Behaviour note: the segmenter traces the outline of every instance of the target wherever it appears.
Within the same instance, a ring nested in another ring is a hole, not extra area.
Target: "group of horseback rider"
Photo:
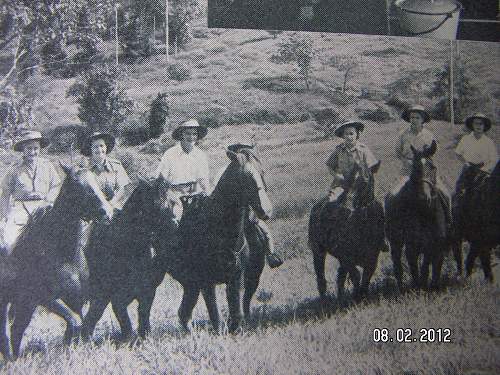
[[[49,145],[49,140],[38,131],[26,130],[20,135],[13,147],[15,151],[22,153],[22,160],[9,170],[2,184],[2,194],[0,198],[0,252],[6,255],[10,254],[22,228],[36,209],[53,204],[58,194],[61,183],[58,173],[50,161],[40,156],[40,150]],[[207,135],[207,128],[202,126],[195,120],[188,120],[174,130],[171,137],[179,142],[165,152],[157,169],[155,177],[162,176],[173,199],[173,214],[179,221],[185,208],[194,202],[201,196],[210,194],[212,188],[209,179],[209,165],[206,153],[196,144]],[[123,207],[127,186],[131,182],[121,162],[108,156],[115,146],[115,138],[110,134],[102,132],[94,132],[82,143],[81,154],[85,157],[80,164],[94,173],[99,187],[112,207],[119,210]],[[284,261],[275,252],[271,233],[267,225],[250,212],[247,223],[253,230],[248,232],[253,233],[266,250],[266,259],[271,268],[279,267]],[[254,144],[249,142],[233,144],[228,147],[228,152],[244,153],[257,164],[261,164],[254,151]],[[82,223],[82,242],[86,238],[91,227]]]
[[[39,131],[24,131],[14,145],[14,150],[22,154],[22,161],[11,168],[3,180],[0,201],[0,249],[7,255],[11,252],[21,228],[26,224],[32,212],[39,207],[51,205],[57,196],[61,183],[58,173],[49,161],[39,156],[41,149],[48,146],[49,142]],[[207,135],[207,128],[202,126],[195,120],[188,120],[180,125],[173,131],[172,138],[179,142],[165,152],[157,169],[155,177],[162,175],[174,199],[173,214],[180,218],[188,202],[195,201],[197,196],[210,194],[209,166],[207,154],[196,144]],[[109,156],[115,145],[115,138],[108,133],[95,132],[86,139],[81,148],[85,166],[95,174],[99,186],[110,204],[118,210],[122,207],[126,187],[130,180],[122,164]],[[361,173],[375,166],[378,161],[368,147],[359,141],[360,134],[364,129],[364,124],[358,121],[348,121],[337,126],[334,133],[344,141],[336,147],[326,163],[334,179],[327,200],[335,203],[345,189],[345,180],[355,166],[361,168]],[[471,167],[487,173],[492,171],[498,159],[497,150],[493,141],[485,134],[492,126],[492,120],[480,112],[466,118],[465,125],[471,132],[463,137],[456,148],[456,154],[465,165],[456,186],[456,197],[462,197]],[[410,124],[400,135],[396,148],[396,155],[401,161],[400,179],[390,193],[396,195],[409,178],[413,157],[412,148],[422,151],[425,147],[429,147],[436,138],[424,125],[430,121],[430,116],[423,106],[414,105],[403,112],[402,119]],[[284,263],[275,251],[270,231],[266,224],[250,213],[248,222],[267,250],[266,255],[269,266],[273,268]],[[229,152],[244,153],[259,164],[253,143],[234,143],[227,148]],[[451,196],[439,177],[435,175],[435,183],[442,203],[451,217]],[[387,250],[387,245],[383,242],[380,249]]]

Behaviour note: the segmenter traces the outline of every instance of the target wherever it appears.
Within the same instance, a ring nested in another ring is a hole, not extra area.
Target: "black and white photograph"
[[[210,0],[87,0],[1,1],[0,10],[0,374],[346,374],[491,375],[500,373],[500,215],[500,136],[500,44],[444,38],[406,37],[267,29],[210,27]]]
[[[208,0],[208,26],[213,27],[246,28],[255,29],[309,31],[414,37],[469,40],[498,42],[500,38],[500,13],[498,0],[286,0]]]

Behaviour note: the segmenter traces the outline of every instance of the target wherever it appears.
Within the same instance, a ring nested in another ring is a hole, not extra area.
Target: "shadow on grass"
[[[266,37],[261,37],[257,38],[249,39],[239,43],[240,46],[247,44],[258,42],[270,39],[273,37],[269,36],[264,36]]]

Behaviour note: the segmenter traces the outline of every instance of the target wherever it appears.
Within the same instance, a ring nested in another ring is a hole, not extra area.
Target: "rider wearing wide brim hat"
[[[40,149],[49,146],[49,141],[39,131],[25,130],[17,137],[13,147],[16,152],[22,153],[22,160],[12,165],[1,183],[0,210],[0,253],[9,255],[18,237],[34,212],[38,209],[52,205],[56,198],[61,184],[61,180],[55,168],[49,160],[40,156]]]
[[[88,136],[84,141],[80,150],[83,155],[89,157],[91,156],[91,148],[92,142],[98,139],[102,139],[106,145],[106,153],[108,154],[114,149],[115,145],[115,138],[111,134],[104,132],[94,132]]]
[[[199,124],[197,120],[193,119],[184,122],[179,125],[172,133],[172,138],[178,141],[182,141],[182,134],[185,129],[189,129],[196,128],[198,132],[198,140],[204,139],[208,132],[207,128]]]
[[[352,121],[347,121],[340,124],[335,127],[334,132],[335,136],[342,138],[344,130],[349,127],[355,128],[359,137],[359,133],[361,133],[364,129],[364,125],[362,122],[356,121],[350,120]]]
[[[407,122],[410,122],[410,115],[412,112],[416,112],[421,114],[423,118],[423,123],[426,123],[430,121],[431,117],[429,113],[425,110],[424,106],[420,105],[412,105],[403,111],[401,118]]]
[[[465,122],[465,126],[470,130],[472,131],[473,130],[473,126],[472,126],[474,118],[475,119],[479,119],[483,120],[484,128],[484,132],[488,131],[491,127],[492,126],[492,122],[490,118],[483,113],[477,112],[466,118]]]
[[[50,143],[47,138],[43,136],[41,132],[32,130],[26,130],[21,133],[15,140],[13,147],[14,151],[18,152],[22,152],[25,144],[31,141],[39,141],[41,149],[47,147]]]

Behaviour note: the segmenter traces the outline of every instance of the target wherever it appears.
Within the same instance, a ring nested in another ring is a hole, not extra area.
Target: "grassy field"
[[[340,308],[332,294],[328,303],[321,305],[318,299],[311,255],[307,245],[307,222],[311,206],[328,191],[330,180],[324,163],[339,140],[324,138],[312,120],[273,124],[249,123],[212,129],[202,145],[210,155],[212,174],[227,162],[222,146],[237,140],[255,136],[266,171],[266,178],[276,213],[270,222],[277,248],[285,257],[286,263],[276,271],[265,268],[252,308],[252,319],[240,334],[215,336],[208,333],[206,310],[201,302],[195,309],[192,335],[183,335],[178,328],[176,313],[181,297],[181,287],[167,275],[158,290],[152,312],[152,335],[140,345],[132,347],[115,344],[118,325],[109,307],[97,328],[96,343],[65,348],[61,346],[64,323],[42,309],[38,309],[23,339],[24,356],[14,363],[2,363],[0,372],[10,374],[216,374],[495,374],[500,372],[500,284],[485,285],[479,271],[466,284],[453,279],[455,267],[450,258],[445,263],[445,290],[439,293],[396,293],[390,256],[382,253],[367,301]],[[139,64],[126,66],[127,75],[121,83],[142,109],[158,91],[169,90],[173,123],[188,116],[198,116],[217,105],[223,116],[239,113],[253,113],[264,108],[271,112],[304,113],[315,107],[335,107],[349,116],[356,114],[356,104],[336,105],[323,87],[334,87],[340,81],[340,73],[317,63],[313,91],[305,92],[300,81],[295,81],[297,88],[286,93],[260,89],[248,84],[251,78],[269,79],[294,73],[291,67],[271,64],[267,61],[277,42],[264,32],[232,30],[219,34],[209,32],[208,40],[197,39],[190,50],[177,56],[193,67],[193,79],[183,83],[166,81],[162,57],[157,57]],[[377,37],[362,37],[310,34],[323,55],[338,53],[365,56],[364,69],[351,81],[352,93],[363,87],[382,88],[412,67],[423,71],[442,65],[447,58],[446,43],[435,41],[400,40]],[[377,197],[381,199],[397,178],[399,165],[393,150],[401,123],[395,111],[393,120],[383,125],[368,121],[362,139],[383,163],[377,178]],[[39,76],[36,80],[40,97],[34,112],[42,127],[47,128],[77,122],[75,104],[63,94],[72,80],[56,81]],[[461,50],[477,73],[474,79],[485,93],[497,93],[499,81],[497,70],[500,48],[492,45],[464,43]],[[462,125],[451,128],[449,123],[434,121],[428,126],[439,138],[440,149],[436,162],[446,184],[452,188],[461,167],[453,154],[453,146],[462,132]],[[416,334],[420,328],[450,328],[452,343],[374,343],[372,337],[374,328],[412,328]],[[157,165],[160,153],[141,153],[141,147],[120,147],[115,155],[121,159],[132,177],[150,174]],[[338,262],[328,257],[327,276],[329,291],[333,293]],[[15,159],[10,153],[2,156],[0,178]],[[227,316],[224,290],[218,289],[219,310]],[[497,126],[490,135],[500,145],[500,132]],[[48,156],[68,162],[69,154]],[[380,58],[389,47],[396,53]],[[494,267],[496,280],[500,280],[499,270]],[[484,103],[487,112],[494,101]],[[129,309],[134,315],[135,302]]]

